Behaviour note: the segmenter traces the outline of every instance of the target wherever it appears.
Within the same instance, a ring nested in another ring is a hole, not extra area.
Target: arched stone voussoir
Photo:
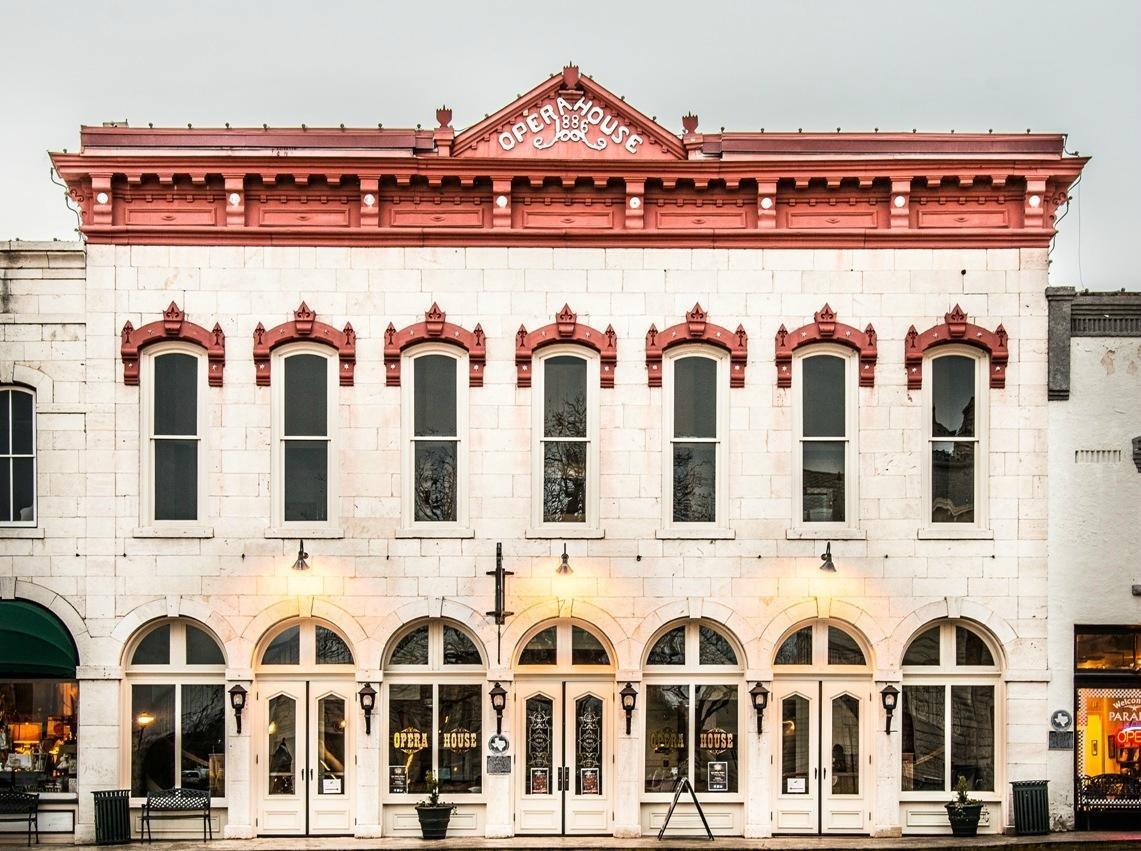
[[[231,664],[244,657],[234,655],[237,633],[232,624],[212,607],[198,599],[177,596],[173,598],[161,598],[138,605],[121,618],[110,635],[117,642],[120,657],[139,630],[152,621],[173,616],[188,619],[206,626],[222,644],[227,661]],[[126,665],[128,660],[122,659],[121,664]]]
[[[562,617],[577,619],[595,627],[603,641],[609,644],[614,656],[613,661],[617,669],[627,670],[637,666],[637,660],[622,656],[622,647],[629,649],[626,632],[611,614],[600,608],[584,601],[575,600],[571,607],[561,606],[558,600],[551,599],[535,604],[516,614],[505,629],[502,637],[503,647],[510,652],[510,660],[514,659],[520,649],[519,644],[523,636],[540,623]]]

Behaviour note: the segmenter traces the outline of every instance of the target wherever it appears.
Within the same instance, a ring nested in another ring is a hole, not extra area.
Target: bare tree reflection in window
[[[544,360],[543,493],[543,521],[547,523],[586,523],[588,419],[586,379],[586,361],[579,357],[557,356]]]

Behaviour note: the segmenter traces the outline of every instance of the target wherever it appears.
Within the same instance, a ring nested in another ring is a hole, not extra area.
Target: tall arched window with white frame
[[[858,413],[855,390],[857,383],[857,359],[855,351],[827,344],[815,344],[799,351],[793,361],[793,386],[799,389],[793,405],[793,424],[797,442],[794,466],[794,525],[826,531],[857,526]]]
[[[598,409],[599,357],[584,346],[552,346],[540,350],[535,359],[533,402],[533,479],[536,484],[533,500],[532,529],[535,534],[572,535],[598,529],[599,484],[598,467]]]
[[[688,531],[704,535],[727,527],[728,508],[727,443],[728,409],[728,355],[721,350],[706,346],[684,345],[668,351],[663,359],[663,387],[665,391],[664,424],[667,457],[663,467],[664,519],[665,532],[684,533]]]
[[[988,359],[984,351],[964,346],[940,346],[924,362],[924,385],[927,396],[927,431],[929,447],[929,460],[925,465],[927,504],[926,522],[930,527],[986,529],[987,509]]]
[[[273,371],[284,379],[274,382],[274,504],[275,526],[298,529],[327,526],[337,520],[336,480],[334,463],[336,415],[337,359],[326,347],[309,344],[294,344],[274,352],[274,358],[279,360]]]
[[[141,366],[141,413],[143,425],[142,484],[140,495],[141,521],[144,526],[184,525],[200,521],[205,515],[204,435],[205,431],[204,394],[205,383],[204,352],[198,347],[180,343],[165,343],[144,350]]]
[[[17,384],[0,387],[0,526],[30,527],[36,524],[36,409],[34,392]]]
[[[467,450],[467,357],[464,351],[454,346],[429,344],[411,349],[403,354],[411,380],[403,382],[402,429],[404,434],[402,508],[404,530],[416,534],[437,534],[462,530],[467,521],[467,491],[468,473]]]

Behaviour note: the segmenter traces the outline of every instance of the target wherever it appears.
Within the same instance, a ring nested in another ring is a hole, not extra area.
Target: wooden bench
[[[34,831],[36,844],[39,844],[38,817],[39,795],[35,793],[10,790],[0,790],[0,822],[22,822],[27,824],[27,844],[32,845],[32,836]]]
[[[1086,828],[1089,828],[1091,815],[1106,815],[1135,809],[1141,806],[1141,779],[1123,774],[1101,774],[1094,776],[1084,776],[1079,779],[1077,794],[1077,811]]]
[[[153,840],[151,824],[154,819],[200,818],[203,820],[203,840],[212,839],[212,830],[210,796],[208,791],[177,788],[148,793],[141,812],[140,831],[140,839],[145,838],[149,841]]]

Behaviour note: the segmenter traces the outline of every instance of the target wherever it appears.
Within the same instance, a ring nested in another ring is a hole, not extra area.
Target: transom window
[[[666,391],[666,433],[669,437],[669,463],[665,465],[665,492],[670,495],[666,503],[666,525],[704,524],[709,527],[725,524],[727,489],[724,472],[726,452],[725,435],[728,396],[726,388],[727,358],[711,349],[684,345],[679,353],[665,356],[663,381]]]
[[[846,629],[832,621],[820,620],[799,627],[787,635],[779,645],[773,661],[774,666],[807,666],[819,669],[829,666],[868,666],[867,656],[860,641]]]
[[[929,518],[931,524],[952,524],[983,525],[982,509],[985,484],[985,444],[982,439],[986,429],[986,393],[978,390],[987,386],[987,357],[972,350],[951,348],[937,350],[936,354],[925,361],[924,368],[930,374],[925,377],[924,386],[929,388],[930,416],[928,422],[928,439],[930,447],[929,484],[930,509]]]
[[[731,642],[724,635],[711,625],[695,622],[675,626],[660,635],[652,645],[646,660],[646,666],[668,665],[673,666],[697,665],[702,666],[735,666],[739,664],[737,654]]]
[[[612,658],[606,644],[593,628],[581,622],[561,621],[545,625],[535,630],[524,642],[518,658],[518,666],[547,666],[551,667],[584,666],[592,667],[611,666]]]
[[[435,619],[416,624],[397,635],[386,657],[384,691],[385,728],[388,732],[388,745],[383,749],[386,777],[383,786],[386,794],[403,803],[408,795],[422,795],[428,790],[427,773],[435,772],[441,792],[455,797],[482,792],[482,754],[485,681],[483,656],[478,642],[465,630],[448,621]]]
[[[999,727],[999,670],[995,645],[979,631],[959,621],[946,621],[926,627],[911,640],[903,655],[903,685],[901,698],[902,768],[902,791],[922,798],[922,792],[944,795],[955,786],[959,777],[964,777],[972,792],[994,793],[1000,788],[996,774],[996,731]]]
[[[336,358],[329,356],[321,347],[302,345],[290,347],[275,355],[283,361],[284,380],[274,384],[279,415],[276,419],[278,480],[277,511],[282,522],[294,524],[323,524],[330,521],[335,503],[332,485],[333,425],[335,417]]]
[[[599,360],[580,346],[557,346],[543,349],[535,361],[533,401],[534,410],[533,429],[537,444],[534,449],[534,477],[540,489],[536,495],[532,523],[539,528],[552,525],[565,526],[596,527],[598,523],[598,486],[597,481],[598,437],[597,395]]]
[[[258,658],[261,666],[345,666],[354,664],[353,653],[346,639],[331,626],[320,622],[305,620],[278,627],[266,640]]]
[[[144,351],[142,372],[144,436],[142,520],[144,523],[191,522],[200,520],[205,478],[201,475],[204,422],[201,387],[204,380],[203,358],[200,351],[193,347],[179,344],[167,344]]]
[[[466,522],[466,433],[467,389],[465,355],[453,346],[424,346],[404,354],[413,380],[404,383],[404,431],[406,438],[404,469],[404,508],[405,524],[412,528],[425,523],[437,528],[445,524],[459,525]]]
[[[132,796],[141,797],[150,792],[177,787],[208,791],[213,799],[225,797],[226,739],[225,657],[218,641],[203,625],[187,620],[166,620],[147,626],[130,647],[126,674],[130,719],[123,729],[129,740],[124,750],[129,756],[130,787]]]
[[[854,445],[857,417],[854,391],[856,359],[852,352],[822,344],[810,347],[805,354],[794,359],[794,386],[800,388],[800,397],[794,404],[794,429],[797,436],[797,457],[794,469],[797,523],[855,525],[857,451]]]
[[[31,391],[21,387],[10,386],[0,388],[0,525],[34,526],[36,521],[36,464],[35,397]]]

